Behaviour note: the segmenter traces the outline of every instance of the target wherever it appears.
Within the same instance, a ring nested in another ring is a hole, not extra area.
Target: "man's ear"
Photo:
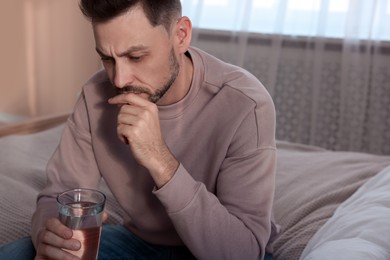
[[[190,45],[192,36],[192,24],[189,18],[185,16],[182,16],[177,22],[175,28],[175,35],[174,35],[177,48],[180,53],[185,53],[188,49]]]

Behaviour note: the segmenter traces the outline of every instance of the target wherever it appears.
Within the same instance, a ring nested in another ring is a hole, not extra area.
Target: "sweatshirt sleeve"
[[[228,169],[221,170],[217,195],[208,192],[204,184],[196,181],[192,177],[181,164],[171,182],[154,192],[164,205],[175,226],[177,231],[184,242],[198,259],[263,259],[266,247],[271,231],[271,213],[274,187],[274,178],[273,173],[275,165],[275,149],[265,149],[257,152],[247,158],[232,158]],[[243,172],[242,166],[247,167],[250,160],[262,158],[262,164],[258,170],[266,173],[257,176],[249,172],[236,174],[224,171]]]
[[[276,161],[276,150],[274,136],[274,121],[273,106],[268,106],[269,113],[260,115],[251,115],[245,120],[263,120],[257,122],[257,140],[252,136],[244,136],[248,133],[245,129],[247,124],[243,123],[242,127],[238,130],[231,146],[233,151],[227,154],[218,172],[215,192],[209,192],[204,184],[195,180],[182,164],[173,177],[165,186],[154,192],[166,209],[180,237],[197,259],[264,259],[265,249],[270,238],[271,230],[271,217],[275,183]],[[257,142],[256,149],[245,149],[245,147],[252,147]]]
[[[56,198],[57,194],[65,190],[82,187],[85,188],[97,188],[100,180],[100,174],[97,167],[91,144],[91,139],[88,128],[85,124],[86,112],[85,105],[82,94],[76,105],[74,113],[68,119],[59,144],[51,159],[49,161],[46,169],[47,179],[47,183],[44,189],[38,194],[37,201],[37,206],[32,218],[32,222],[31,235],[34,246],[37,247],[38,243],[39,233],[44,227],[45,222],[50,218],[58,217]]]

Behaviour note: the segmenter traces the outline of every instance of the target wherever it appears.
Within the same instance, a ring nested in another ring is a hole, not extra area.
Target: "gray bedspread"
[[[278,141],[278,156],[276,189],[274,211],[276,220],[282,227],[282,233],[275,242],[274,247],[275,259],[282,259],[291,260],[298,259],[309,240],[320,227],[331,217],[337,207],[357,190],[360,186],[386,166],[390,164],[390,156],[380,156],[361,153],[343,152],[334,152],[315,147]],[[36,196],[45,184],[45,169],[47,162],[57,146],[63,127],[62,125],[45,131],[32,134],[8,136],[0,138],[0,244],[28,235],[30,230],[30,219],[35,207]],[[109,214],[109,223],[120,223],[122,212],[104,183],[102,183],[102,189],[108,196],[107,210]]]
[[[63,127],[63,125],[44,131],[32,134],[8,136],[0,138],[0,244],[6,243],[21,237],[28,236],[30,231],[30,223],[32,214],[35,208],[36,197],[45,184],[45,170],[47,162],[55,150],[58,144]],[[104,182],[100,185],[102,190],[107,196],[107,204],[106,209],[109,215],[108,223],[120,223],[122,220],[122,212]]]

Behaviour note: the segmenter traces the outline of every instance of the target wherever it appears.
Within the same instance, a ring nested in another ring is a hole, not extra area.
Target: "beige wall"
[[[85,81],[100,65],[99,59],[94,50],[94,42],[89,22],[83,18],[78,8],[78,0],[13,0],[11,1],[1,1],[0,6],[0,29],[1,33],[0,50],[0,69],[2,81],[0,85],[0,113],[5,113],[30,116],[36,116],[67,112],[71,110],[82,85]]]
[[[2,1],[0,4],[0,57],[1,57],[0,66],[1,79],[0,86],[0,112],[11,112],[19,114],[25,114],[28,110],[27,98],[23,92],[27,82],[26,73],[27,75],[27,69],[25,65],[26,59],[26,50],[24,46],[25,39],[24,20],[21,12],[23,9],[23,3],[19,0],[15,0],[11,1]]]

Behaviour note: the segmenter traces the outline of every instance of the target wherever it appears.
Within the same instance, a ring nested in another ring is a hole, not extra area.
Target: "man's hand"
[[[45,226],[39,234],[39,238],[35,260],[46,259],[54,259],[75,260],[79,258],[61,249],[66,249],[76,251],[80,249],[81,245],[78,240],[72,239],[73,233],[71,229],[62,224],[58,218],[52,218],[47,221]]]
[[[75,251],[79,250],[81,247],[80,240],[72,239],[73,233],[71,229],[62,224],[58,218],[52,218],[47,221],[46,225],[39,235],[40,239],[37,246],[37,252],[35,260],[42,259],[67,259],[78,260],[79,258],[61,249],[65,249]],[[104,211],[102,221],[106,222],[108,218],[108,214]]]
[[[133,93],[128,93],[119,95],[109,99],[109,104],[115,104],[120,106],[118,117],[117,133],[122,142],[129,144],[131,150],[134,156],[139,163],[148,169],[158,188],[162,187],[166,183],[171,179],[179,164],[166,145],[161,132],[157,105]]]

